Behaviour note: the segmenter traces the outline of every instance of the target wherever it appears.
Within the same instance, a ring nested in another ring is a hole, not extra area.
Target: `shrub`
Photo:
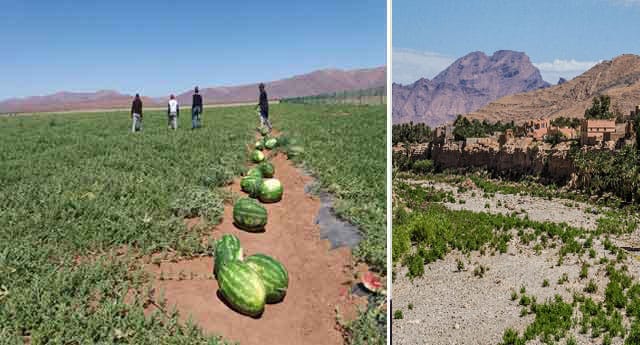
[[[416,160],[418,161],[414,161],[411,169],[414,173],[419,174],[424,174],[432,172],[434,169],[434,165],[433,161],[429,160]]]

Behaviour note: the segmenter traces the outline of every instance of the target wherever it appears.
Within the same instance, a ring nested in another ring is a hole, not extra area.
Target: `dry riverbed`
[[[424,344],[436,345],[445,344],[497,344],[501,342],[504,331],[509,327],[519,331],[520,336],[536,317],[533,313],[522,317],[519,302],[523,290],[527,296],[535,296],[539,304],[558,295],[570,303],[574,293],[582,293],[592,298],[596,303],[604,300],[604,293],[609,279],[602,259],[615,260],[617,256],[604,248],[603,237],[594,239],[592,247],[595,252],[595,256],[570,254],[559,264],[560,242],[554,249],[550,246],[538,251],[533,250],[536,241],[524,246],[513,231],[514,237],[510,242],[507,253],[501,254],[488,251],[484,256],[475,251],[468,255],[453,251],[442,260],[426,265],[424,276],[411,280],[407,275],[407,268],[396,264],[393,288],[393,310],[402,312],[403,318],[392,320],[393,344],[403,345]],[[590,205],[574,201],[497,193],[489,198],[484,198],[482,190],[474,189],[459,193],[456,187],[445,183],[418,181],[404,181],[453,192],[455,202],[442,203],[449,209],[482,212],[525,215],[535,221],[565,222],[570,225],[588,230],[596,230],[598,218],[602,216]],[[603,336],[592,338],[590,334],[581,334],[578,326],[573,326],[569,333],[574,336],[578,344],[602,344]],[[629,252],[624,262],[628,267],[628,273],[635,278],[640,276],[640,262],[636,254]],[[639,243],[637,231],[613,241],[617,246],[631,245]],[[596,293],[585,293],[584,289],[591,279],[597,286]],[[584,263],[589,265],[587,278],[579,276]],[[623,339],[613,338],[612,344],[624,344]],[[580,319],[578,308],[574,308],[574,319]],[[628,330],[630,323],[625,315],[623,324]],[[476,274],[478,267],[487,270],[481,275]],[[459,269],[459,261],[464,262],[464,268]],[[527,344],[539,344],[537,340]],[[558,343],[565,344],[566,338]]]

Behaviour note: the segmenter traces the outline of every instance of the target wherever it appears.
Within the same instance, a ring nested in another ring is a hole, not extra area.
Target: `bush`
[[[417,174],[424,174],[432,172],[434,169],[434,164],[432,160],[418,160],[413,162],[412,171]]]

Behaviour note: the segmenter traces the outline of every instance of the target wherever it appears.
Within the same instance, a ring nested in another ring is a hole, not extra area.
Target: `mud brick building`
[[[616,135],[616,124],[614,120],[585,119],[581,123],[581,145],[591,146],[606,141],[611,141]]]

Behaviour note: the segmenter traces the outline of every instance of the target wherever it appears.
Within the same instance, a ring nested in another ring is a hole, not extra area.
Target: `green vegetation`
[[[337,215],[357,225],[363,234],[363,240],[354,251],[354,255],[358,260],[366,262],[372,269],[385,274],[386,268],[386,108],[382,106],[351,106],[321,105],[315,106],[292,104],[290,105],[273,105],[274,120],[285,137],[281,144],[285,146],[301,145],[305,150],[293,159],[312,172],[319,182],[319,187],[329,192],[335,197],[334,208]],[[369,298],[367,307],[359,311],[358,318],[344,327],[349,338],[348,342],[353,345],[386,343],[386,313],[381,307],[385,301],[383,297]]]
[[[71,114],[0,119],[0,224],[4,225],[0,237],[0,266],[3,272],[0,284],[5,291],[0,304],[0,331],[5,341],[18,342],[27,335],[32,343],[62,343],[72,338],[77,343],[182,343],[217,344],[220,339],[204,336],[195,326],[183,326],[177,322],[177,315],[158,312],[147,318],[143,313],[143,307],[148,301],[145,285],[146,279],[136,259],[126,256],[118,259],[108,253],[124,245],[142,253],[172,251],[184,257],[211,253],[212,247],[203,244],[204,226],[187,232],[182,217],[201,216],[211,224],[219,220],[225,195],[217,187],[224,186],[244,169],[245,144],[251,140],[254,121],[246,107],[208,110],[208,115],[216,119],[216,124],[197,131],[167,131],[166,115],[159,111],[145,114],[143,133],[130,133],[129,115],[122,113]],[[134,303],[124,303],[127,291],[137,291],[139,296]],[[188,128],[188,119],[183,116],[181,125]]]
[[[414,173],[419,174],[423,174],[431,172],[434,170],[434,165],[432,160],[415,160],[417,161],[413,161],[413,164],[411,169]]]
[[[510,230],[517,230],[521,242],[526,244],[537,238],[558,238],[561,242],[560,257],[573,253],[582,254],[586,249],[576,241],[577,237],[583,234],[584,230],[571,227],[566,224],[559,224],[548,222],[537,222],[509,215],[456,211],[450,210],[439,204],[429,203],[434,200],[429,189],[410,185],[397,181],[394,185],[395,192],[403,204],[412,211],[408,212],[402,207],[396,207],[394,211],[394,222],[392,242],[392,255],[394,263],[402,263],[409,268],[409,276],[414,277],[421,276],[424,272],[423,265],[441,259],[454,248],[464,253],[490,248],[501,253],[507,253],[508,243],[513,236]],[[417,247],[415,253],[409,254],[411,247]]]
[[[348,344],[359,345],[382,345],[386,344],[386,309],[382,307],[386,301],[386,297],[381,295],[376,295],[369,298],[366,309],[359,311],[357,319],[344,326]]]
[[[408,122],[410,123],[396,124],[392,125],[392,145],[394,146],[400,143],[426,143],[431,142],[432,136],[433,134],[431,128],[424,123],[418,123]]]
[[[612,119],[615,115],[610,111],[610,107],[611,101],[610,96],[606,95],[602,95],[593,98],[591,108],[586,109],[584,115],[585,119]]]
[[[558,285],[561,285],[567,282],[568,282],[569,278],[567,273],[566,272],[562,274],[562,275],[558,280]]]
[[[612,194],[627,202],[637,204],[640,200],[640,157],[637,151],[632,147],[626,145],[623,149],[615,151],[607,151],[591,150],[587,151],[577,150],[572,150],[572,156],[577,172],[578,178],[577,182],[579,188],[591,195],[602,195],[608,193]]]
[[[196,131],[166,129],[166,114],[161,111],[145,113],[142,133],[130,133],[130,116],[121,112],[0,118],[0,238],[0,333],[5,343],[64,343],[197,344],[221,344],[223,340],[214,336],[205,336],[197,326],[180,322],[177,314],[166,309],[163,297],[152,296],[139,256],[154,253],[172,253],[181,258],[212,254],[214,245],[206,229],[220,220],[223,202],[231,196],[219,189],[245,170],[247,143],[253,143],[256,118],[251,107],[206,109],[204,128]],[[273,105],[274,122],[291,137],[300,140],[306,151],[298,159],[315,173],[323,187],[336,195],[337,213],[362,227],[365,238],[355,255],[380,271],[385,271],[385,119],[383,107]],[[387,319],[378,306],[383,302],[379,297],[347,328],[350,344],[364,344],[357,339],[378,339],[382,345],[385,333],[378,327]],[[204,223],[187,231],[183,218],[200,216]],[[158,304],[158,311],[146,316],[142,311],[151,303]],[[180,117],[180,128],[190,128],[189,117]],[[123,247],[130,248],[127,255],[115,254]]]
[[[386,86],[360,90],[338,92],[309,96],[291,98],[281,99],[279,103],[292,104],[346,104],[369,105],[379,105],[386,104]]]
[[[546,343],[550,343],[558,340],[564,336],[567,331],[571,328],[572,323],[571,319],[573,312],[573,308],[571,304],[564,302],[560,296],[556,295],[553,301],[547,301],[542,304],[536,304],[531,306],[531,311],[536,315],[534,322],[527,327],[524,333],[524,338],[530,340],[540,336],[541,340]]]
[[[366,262],[380,272],[386,272],[386,128],[386,112],[383,106],[362,107],[358,106],[314,106],[310,112],[308,105],[291,105],[280,108],[274,105],[274,114],[278,114],[276,120],[280,129],[291,140],[297,141],[306,151],[295,159],[301,162],[314,173],[323,188],[336,196],[335,208],[338,215],[358,225],[364,234],[364,240],[354,252],[357,258]]]
[[[476,119],[469,121],[469,119],[459,114],[453,125],[455,126],[453,133],[456,140],[464,140],[467,138],[472,138],[487,137],[497,132],[503,132],[509,129],[517,130],[513,122],[505,124],[499,121],[495,123],[490,123],[485,120],[481,122]]]
[[[550,123],[551,126],[560,127],[567,127],[571,128],[576,129],[580,128],[581,124],[581,120],[580,118],[559,116],[561,117],[559,117],[551,120]]]

